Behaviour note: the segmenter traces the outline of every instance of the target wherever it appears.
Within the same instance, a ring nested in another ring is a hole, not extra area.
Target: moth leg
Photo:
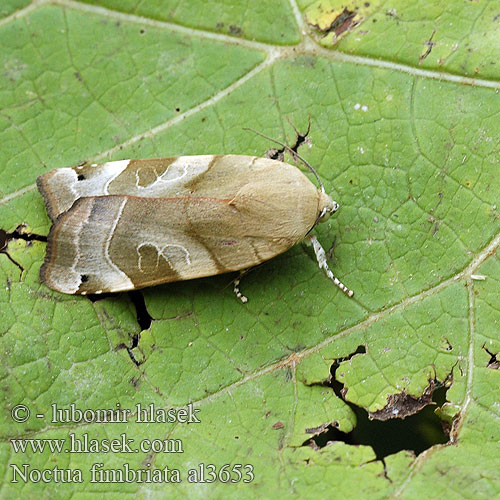
[[[336,285],[345,293],[350,297],[353,297],[354,292],[346,287],[343,283],[334,276],[332,272],[328,266],[325,251],[317,239],[315,235],[310,235],[306,238],[306,242],[312,244],[319,266],[333,282]]]
[[[234,280],[233,286],[233,290],[236,295],[238,299],[240,299],[242,303],[246,303],[248,302],[248,298],[241,293],[239,287],[240,282],[243,275],[246,274],[247,270],[241,270],[238,278]]]

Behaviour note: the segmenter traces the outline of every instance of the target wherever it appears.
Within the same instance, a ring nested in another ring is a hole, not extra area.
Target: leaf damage
[[[7,244],[7,232],[4,230],[0,229],[0,251],[2,251],[6,248]]]
[[[147,309],[143,293],[139,290],[134,290],[127,293],[136,310],[136,315],[137,321],[142,331],[149,329],[153,320],[152,317]]]
[[[436,44],[436,43],[432,41],[436,31],[434,29],[429,39],[424,43],[425,47],[424,51],[420,56],[418,60],[418,65],[421,65],[422,61],[429,56],[433,48]]]
[[[138,344],[141,337],[137,334],[133,334],[130,345],[126,345],[125,343],[121,343],[116,346],[115,351],[118,351],[124,349],[126,350],[133,364],[138,367],[144,363],[145,359],[143,351],[139,347],[139,350],[143,356],[142,360],[137,358],[134,352],[134,349],[138,348]]]
[[[9,241],[19,239],[23,240],[27,242],[36,241],[47,242],[47,236],[37,234],[25,231],[28,227],[24,224],[19,224],[13,232],[8,232],[0,228],[0,251],[4,249],[8,244]]]
[[[369,418],[372,420],[379,420],[384,421],[395,418],[404,419],[419,412],[425,407],[429,405],[434,404],[432,400],[432,395],[434,391],[435,385],[432,380],[420,397],[415,397],[409,394],[404,390],[397,394],[392,394],[388,396],[386,406],[380,410],[373,412],[369,412]]]
[[[321,34],[324,41],[334,44],[346,35],[363,23],[369,13],[374,9],[370,2],[346,2],[339,6],[338,3],[331,0],[321,0],[314,3],[306,10],[305,15],[307,23]]]
[[[312,435],[313,436],[317,436],[323,433],[328,431],[331,427],[338,428],[340,424],[336,421],[332,422],[326,423],[316,427],[311,428],[307,428],[306,427],[305,432]]]
[[[149,329],[153,320],[153,319],[146,307],[144,296],[141,290],[134,290],[125,293],[127,294],[136,311],[136,320],[140,328],[140,332],[131,335],[129,344],[122,342],[115,347],[115,351],[125,349],[127,352],[132,362],[137,366],[139,366],[145,362],[146,358],[144,353],[139,346],[141,335],[142,332]],[[108,293],[103,293],[101,294],[87,294],[85,297],[93,303],[115,297],[124,294]],[[105,309],[102,309],[99,314],[107,316]],[[141,359],[137,359],[136,352],[140,352],[141,356]]]
[[[490,356],[490,358],[487,365],[487,368],[495,370],[498,370],[500,367],[500,361],[497,357],[499,353],[494,353],[489,350],[484,344],[482,347],[485,352]]]
[[[406,449],[416,455],[437,444],[451,444],[450,433],[452,426],[433,410],[442,408],[446,403],[446,393],[451,385],[452,378],[451,374],[442,382],[432,378],[420,397],[411,396],[404,391],[388,397],[386,406],[379,411],[371,412],[345,399],[348,390],[342,383],[336,380],[335,374],[340,365],[356,356],[366,354],[366,347],[360,344],[355,351],[346,356],[335,359],[331,366],[330,377],[319,385],[331,388],[335,394],[349,406],[356,416],[356,425],[352,431],[347,433],[340,430],[340,423],[334,420],[312,428],[304,429],[312,436],[301,445],[318,450],[335,442],[343,442],[349,445],[367,445],[372,447],[378,460],[383,460],[387,456]]]
[[[141,330],[139,333],[132,335],[130,345],[123,343],[119,344],[115,350],[126,349],[127,352],[132,362],[138,367],[145,362],[146,359],[143,351],[139,348],[139,344],[142,332],[149,329],[153,320],[147,309],[143,293],[139,290],[134,290],[127,293],[136,311],[136,318]],[[137,348],[142,355],[142,359],[137,359],[135,352]],[[100,295],[95,297],[102,297]]]
[[[325,25],[321,23],[311,23],[310,25],[325,35],[332,33],[334,34],[334,42],[341,38],[344,34],[358,26],[363,20],[357,16],[356,12],[345,8],[339,13],[332,9],[332,16],[327,16],[332,19]]]
[[[292,152],[298,154],[298,149],[304,144],[310,144],[309,135],[311,126],[310,117],[308,123],[308,127],[305,132],[301,132],[291,124],[296,134],[296,138],[294,144],[289,147]],[[266,158],[272,159],[284,162],[285,147],[280,148],[272,148],[267,151],[265,155]],[[297,161],[298,159],[293,155],[294,160]]]
[[[47,237],[42,235],[34,234],[36,233],[25,232],[26,226],[25,224],[19,224],[13,232],[10,233],[3,229],[0,229],[0,253],[6,255],[9,260],[21,271],[21,276],[24,271],[23,266],[12,257],[8,252],[8,246],[10,241],[19,239],[26,241],[26,245],[28,246],[32,244],[31,241],[36,241],[47,242]]]

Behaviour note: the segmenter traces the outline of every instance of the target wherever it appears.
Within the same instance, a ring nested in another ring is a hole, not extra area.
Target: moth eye
[[[81,283],[84,283],[88,281],[89,280],[89,276],[84,274],[83,273],[80,277]]]
[[[79,174],[77,177],[77,180],[80,181],[85,180],[85,176],[83,174]]]
[[[319,222],[324,222],[328,220],[333,212],[325,208],[319,217]]]

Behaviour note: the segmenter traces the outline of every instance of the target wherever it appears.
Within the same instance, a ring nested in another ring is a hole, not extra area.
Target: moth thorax
[[[319,218],[319,222],[324,222],[329,219],[330,216],[335,212],[336,212],[339,207],[338,203],[333,200],[330,196],[323,192],[320,192],[318,207]]]

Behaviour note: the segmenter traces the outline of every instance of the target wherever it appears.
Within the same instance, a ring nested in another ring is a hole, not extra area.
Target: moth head
[[[319,213],[318,217],[317,222],[324,222],[328,220],[330,216],[338,210],[339,204],[336,202],[328,195],[326,193],[320,192],[319,209]]]

